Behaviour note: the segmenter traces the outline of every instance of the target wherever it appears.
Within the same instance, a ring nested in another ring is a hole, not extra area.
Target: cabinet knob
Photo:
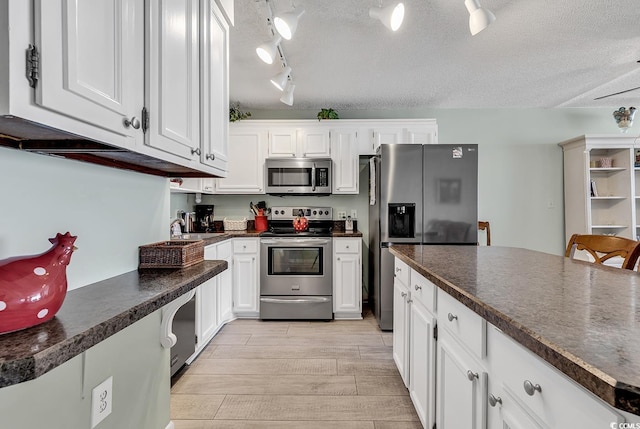
[[[502,401],[501,397],[496,397],[492,394],[490,394],[488,400],[489,403],[491,407],[495,407],[498,404],[502,405]]]
[[[201,152],[200,148],[192,148],[191,151],[192,156],[194,154],[200,155],[201,153]]]
[[[457,315],[453,315],[452,313],[448,313],[447,317],[450,322],[454,321],[452,320],[456,320],[458,319]]]
[[[214,161],[215,159],[215,154],[206,154],[205,157],[207,160],[211,160]]]
[[[348,245],[346,245],[346,248],[348,249],[351,247]]]
[[[338,261],[342,260],[338,257],[337,260]]]
[[[396,268],[395,271],[397,272],[401,272],[401,268]]]
[[[130,118],[132,119],[125,118],[123,121],[125,128],[127,128],[131,127],[135,129],[139,129],[141,125],[140,120],[135,117]]]
[[[534,384],[530,381],[529,380],[525,380],[523,384],[525,392],[530,396],[534,395],[536,391],[541,393],[541,386],[538,384]]]
[[[415,286],[414,284],[414,289],[417,291],[422,289],[422,287],[416,284]]]
[[[406,302],[409,304],[413,302],[413,300],[412,299],[408,299]]]
[[[478,373],[474,373],[473,371],[469,370],[467,372],[467,376],[470,381],[474,381],[474,380],[479,378],[479,377]]]
[[[403,297],[403,298],[407,296],[407,293],[405,292],[401,292],[401,297]]]

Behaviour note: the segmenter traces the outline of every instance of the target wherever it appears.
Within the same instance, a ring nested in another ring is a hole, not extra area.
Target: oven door
[[[261,277],[261,296],[307,296],[332,295],[332,268],[331,264],[332,252],[332,243],[331,238],[292,238],[261,238],[261,261],[260,265]]]

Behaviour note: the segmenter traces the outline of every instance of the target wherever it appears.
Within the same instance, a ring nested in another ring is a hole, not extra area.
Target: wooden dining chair
[[[574,258],[575,250],[585,251],[593,257],[596,264],[602,264],[607,260],[617,256],[623,258],[622,268],[633,270],[640,255],[640,241],[633,240],[621,237],[602,235],[589,235],[573,234],[568,243],[565,255],[567,257]]]
[[[486,246],[490,246],[491,241],[490,230],[490,223],[487,221],[478,221],[478,230],[481,230],[486,231]]]

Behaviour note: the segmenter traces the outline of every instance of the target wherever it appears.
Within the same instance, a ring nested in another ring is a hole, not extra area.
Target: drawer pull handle
[[[534,395],[536,391],[541,392],[541,387],[538,383],[534,385],[531,381],[525,379],[524,384],[524,389],[526,393],[530,396]]]
[[[501,397],[496,397],[492,394],[490,394],[488,400],[489,403],[491,407],[495,407],[498,404],[502,405],[502,401]]]
[[[403,297],[403,298],[407,296],[407,293],[405,292],[401,292],[401,297]]]
[[[447,317],[450,322],[454,321],[452,320],[456,320],[458,319],[457,315],[453,315],[452,313],[448,313],[448,316]]]
[[[397,272],[401,272],[401,268],[398,268],[398,267],[394,270]]]
[[[409,304],[413,302],[413,300],[411,299],[409,299],[405,302],[407,302],[407,304]]]
[[[475,373],[470,370],[467,371],[467,376],[470,381],[474,381],[474,380],[479,378],[479,377],[478,373]]]
[[[200,148],[191,148],[191,153],[192,155],[197,154],[198,156],[201,155],[201,151]]]
[[[416,284],[417,285],[414,285],[415,290],[417,291],[422,289],[422,287]]]

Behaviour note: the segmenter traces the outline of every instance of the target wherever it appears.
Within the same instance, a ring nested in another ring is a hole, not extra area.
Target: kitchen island
[[[0,335],[0,427],[49,427],[53,428],[90,427],[92,389],[106,379],[113,376],[113,411],[100,427],[113,427],[160,428],[169,425],[169,349],[161,345],[161,329],[164,318],[163,308],[226,269],[226,261],[204,261],[184,269],[154,269],[133,271],[68,292],[62,307],[51,321],[21,331]]]
[[[488,325],[487,332],[492,325],[530,353],[534,354],[610,406],[631,414],[632,421],[640,421],[640,363],[640,324],[638,306],[640,302],[640,276],[637,272],[596,265],[563,257],[524,249],[499,247],[394,245],[390,250],[395,256],[437,287],[437,293],[444,292],[483,318]],[[499,354],[488,344],[486,351],[487,360],[495,358],[492,353]],[[438,306],[438,324],[442,318]]]

